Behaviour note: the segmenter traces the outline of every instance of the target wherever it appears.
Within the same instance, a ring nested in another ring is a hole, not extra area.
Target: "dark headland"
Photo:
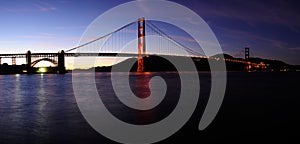
[[[241,58],[236,58],[227,54],[223,55],[224,59],[221,59],[221,54],[206,58],[192,58],[193,61],[198,71],[210,71],[209,63],[211,64],[223,62],[225,61],[226,65],[226,71],[263,71],[267,72],[267,71],[271,72],[282,71],[300,71],[300,65],[291,65],[281,61],[277,60],[273,60],[258,58],[250,58],[246,60]],[[175,66],[169,61],[166,59],[176,59],[176,61],[182,61],[183,64],[191,58],[187,57],[182,57],[166,56],[162,57],[156,56],[149,56],[144,58],[144,64],[145,66],[144,71],[148,72],[167,71],[176,71]],[[121,67],[128,66],[132,66],[130,71],[134,73],[137,69],[137,58],[130,58],[126,60],[116,64],[112,66],[107,66],[95,67],[96,72],[110,72],[113,66],[115,69],[113,70],[119,70],[123,68]],[[186,67],[185,71],[189,71],[191,69],[188,67]],[[95,69],[92,68],[88,70]]]

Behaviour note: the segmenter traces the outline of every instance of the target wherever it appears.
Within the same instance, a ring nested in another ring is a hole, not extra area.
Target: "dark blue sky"
[[[241,56],[244,47],[251,47],[251,56],[282,60],[291,64],[300,64],[300,12],[299,8],[300,4],[297,0],[250,0],[252,1],[236,0],[172,0],[191,9],[201,16],[209,25],[215,33],[221,45],[224,52],[236,56]],[[39,0],[26,1],[20,0],[13,0],[9,1],[0,1],[0,53],[24,53],[29,49],[33,52],[55,52],[61,49],[68,49],[77,45],[83,32],[90,23],[97,17],[107,10],[122,3],[127,2],[127,0],[54,0],[49,1]]]
[[[201,17],[207,21],[215,33],[221,44],[224,51],[233,55],[238,56],[240,51],[246,46],[250,47],[252,56],[283,60],[284,61],[293,64],[300,64],[300,12],[299,8],[300,4],[298,0],[253,0],[249,1],[239,0],[209,0],[205,1],[193,0],[187,3],[180,2],[198,13]]]

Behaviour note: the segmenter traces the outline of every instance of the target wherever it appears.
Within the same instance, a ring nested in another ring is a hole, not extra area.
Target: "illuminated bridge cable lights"
[[[135,21],[130,23],[110,33],[78,46],[65,51],[68,52],[77,50],[77,53],[117,53],[127,53],[138,54],[138,50],[136,49],[137,45],[133,49],[133,47],[122,50],[123,47],[131,41],[138,39],[137,35],[134,31],[139,23],[139,19]],[[200,53],[192,49],[175,40],[175,39],[168,35],[156,26],[153,22],[149,20],[145,21],[145,33],[144,37],[146,37],[144,42],[145,44],[145,53],[142,54],[163,55],[177,56],[196,57],[205,55]],[[176,48],[180,48],[188,52],[188,54],[185,54],[175,51]],[[158,36],[158,38],[152,38]],[[146,51],[147,48],[147,53]]]
[[[68,52],[73,51],[75,50],[84,48],[82,49],[85,50],[86,50],[87,46],[91,45],[92,44],[97,42],[102,41],[105,43],[107,43],[100,48],[102,48],[104,46],[108,46],[110,44],[109,41],[110,40],[114,38],[112,38],[115,34],[116,33],[120,31],[123,31],[125,29],[126,32],[126,28],[136,23],[138,21],[134,21],[110,33],[100,37],[88,42],[81,45],[75,47],[65,51]],[[105,49],[106,51],[107,49],[104,48],[107,48],[108,47],[103,48]]]
[[[171,42],[176,45],[177,45],[177,47],[187,50],[191,55],[195,56],[204,55],[202,54],[201,54],[185,46],[181,43],[177,41],[173,38],[165,33],[150,21],[147,21],[147,24],[149,27],[151,29],[156,33],[162,37],[166,38]],[[168,49],[170,46],[169,44],[171,43],[168,43]]]

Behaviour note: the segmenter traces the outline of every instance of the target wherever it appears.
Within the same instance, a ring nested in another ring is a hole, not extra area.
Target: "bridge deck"
[[[112,53],[64,53],[65,57],[80,57],[78,56],[89,57],[104,56],[113,57],[117,56],[124,57],[136,57],[137,55],[138,54],[122,53],[124,54]],[[31,57],[57,57],[58,55],[58,53],[33,53],[32,52]],[[23,54],[0,54],[0,58],[26,58],[26,54],[25,53]]]
[[[136,53],[64,53],[65,57],[96,57],[100,56],[107,57],[138,57],[138,54]],[[32,52],[31,57],[57,57],[58,55],[58,53],[33,53]],[[0,58],[26,58],[26,54],[25,53],[23,54],[0,54]],[[145,54],[142,56],[148,56],[146,55],[155,56],[169,56],[171,55],[167,55],[151,54]],[[202,56],[184,56],[187,57],[201,57],[205,58]],[[185,57],[182,55],[181,55],[181,56]],[[178,56],[180,56],[179,54]]]

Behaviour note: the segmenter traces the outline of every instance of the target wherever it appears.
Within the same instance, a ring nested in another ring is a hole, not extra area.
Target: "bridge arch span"
[[[55,65],[56,66],[58,66],[58,62],[52,59],[48,58],[44,58],[36,60],[31,63],[31,67],[33,67],[37,64],[42,61],[47,61]]]

